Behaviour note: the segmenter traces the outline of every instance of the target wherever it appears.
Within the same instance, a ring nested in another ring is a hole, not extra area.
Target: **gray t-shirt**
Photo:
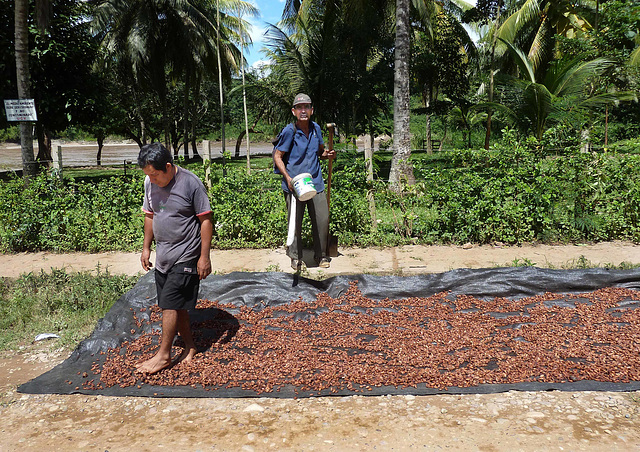
[[[201,246],[200,223],[197,217],[212,211],[205,187],[200,179],[190,171],[176,166],[176,175],[166,187],[160,187],[150,182],[147,176],[144,183],[145,192],[142,211],[153,214],[153,231],[156,244],[156,269],[165,274],[174,264],[191,260],[200,257]]]

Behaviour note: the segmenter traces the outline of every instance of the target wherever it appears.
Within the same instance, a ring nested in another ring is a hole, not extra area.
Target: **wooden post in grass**
[[[53,174],[57,176],[59,180],[62,180],[63,173],[62,154],[62,147],[60,142],[54,141],[51,146],[52,148],[52,163],[53,171],[52,169]]]
[[[375,202],[373,192],[373,160],[373,140],[371,140],[369,135],[365,135],[364,146],[365,161],[367,172],[367,179],[369,182],[370,187],[367,193],[367,197],[369,205],[371,220],[372,218],[372,230],[375,231],[377,230],[377,226],[376,211]]]
[[[211,188],[211,146],[209,140],[204,140],[202,143],[202,148],[203,146],[202,153],[203,161],[205,172],[205,185],[209,191]]]

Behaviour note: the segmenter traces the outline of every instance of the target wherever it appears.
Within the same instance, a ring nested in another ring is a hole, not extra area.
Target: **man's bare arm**
[[[154,265],[150,261],[151,247],[153,240],[154,236],[153,231],[153,214],[145,212],[144,227],[144,235],[143,248],[141,256],[141,264],[144,270],[147,271]]]
[[[197,217],[201,226],[201,254],[197,266],[198,275],[201,280],[207,277],[211,273],[212,269],[210,257],[210,252],[213,230],[213,225],[211,219],[211,212]]]
[[[290,191],[293,191],[292,180],[286,169],[283,158],[285,154],[285,152],[276,149],[273,156],[274,164],[278,170],[284,177]]]

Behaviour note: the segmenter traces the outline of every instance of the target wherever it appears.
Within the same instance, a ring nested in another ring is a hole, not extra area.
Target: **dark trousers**
[[[300,259],[303,257],[302,230],[302,223],[305,209],[308,211],[312,226],[314,254],[314,258],[318,261],[322,258],[327,256],[327,245],[329,226],[329,213],[327,200],[325,192],[322,191],[309,200],[303,202],[296,200],[297,204],[296,209],[296,231],[293,243],[287,248],[287,255],[293,259]],[[288,212],[287,218],[290,219],[292,194],[288,193],[284,193]]]

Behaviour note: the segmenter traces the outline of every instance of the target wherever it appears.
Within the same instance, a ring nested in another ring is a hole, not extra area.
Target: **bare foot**
[[[187,349],[185,348],[180,355],[174,362],[174,365],[182,362],[186,362],[187,363],[191,361],[195,355],[196,355],[197,351],[195,348],[191,348]]]
[[[167,360],[163,359],[155,355],[155,356],[143,362],[136,365],[136,371],[143,373],[150,374],[154,374],[172,365],[171,359]]]

